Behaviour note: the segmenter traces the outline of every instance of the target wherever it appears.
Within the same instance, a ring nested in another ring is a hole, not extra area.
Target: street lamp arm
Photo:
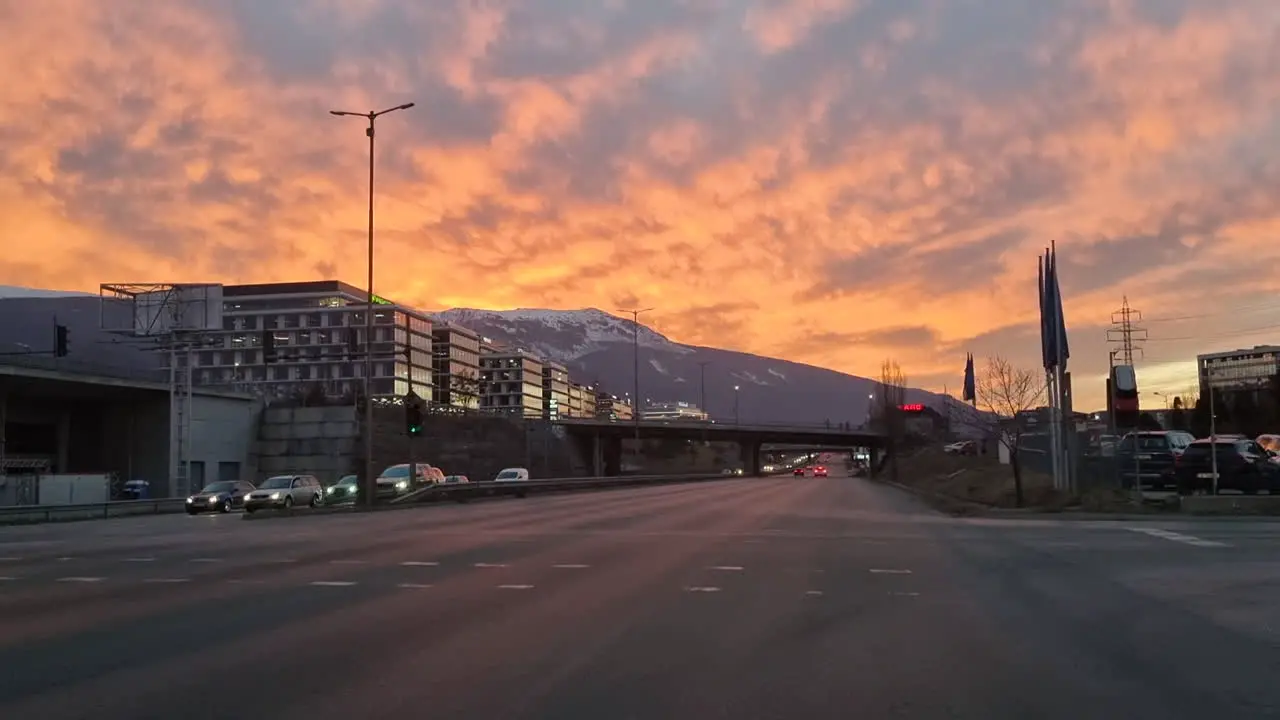
[[[377,117],[395,111],[408,109],[414,107],[415,104],[411,102],[403,104],[397,106],[374,112],[367,114],[371,117]]]
[[[346,111],[330,110],[330,114],[337,116],[348,116],[367,117],[367,113],[359,113]]]

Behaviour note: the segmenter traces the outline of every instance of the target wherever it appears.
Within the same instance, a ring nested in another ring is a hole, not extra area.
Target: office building
[[[482,390],[480,407],[483,411],[514,415],[519,417],[534,418],[542,417],[544,412],[543,389],[543,364],[541,360],[529,353],[519,350],[496,350],[480,354],[480,369]]]
[[[433,374],[433,401],[437,406],[472,409],[480,407],[482,392],[480,360],[481,356],[481,337],[469,329],[450,323],[436,320],[432,328]]]
[[[366,292],[344,282],[330,280],[309,282],[230,285],[223,287],[223,329],[206,333],[203,346],[193,351],[193,383],[200,385],[229,387],[266,396],[281,396],[316,391],[332,396],[362,393],[364,372]],[[431,321],[421,311],[375,296],[371,390],[374,399],[403,397],[411,388],[422,398],[432,398],[432,350]]]
[[[600,391],[596,396],[596,417],[613,420],[629,420],[633,418],[633,413],[631,405],[615,396]]]
[[[1234,393],[1246,390],[1256,391],[1267,388],[1280,371],[1280,346],[1266,345],[1245,349],[1198,355],[1197,362],[1201,397],[1207,397],[1210,386],[1219,393]]]
[[[705,421],[709,419],[708,414],[696,406],[686,402],[672,402],[651,403],[642,413],[642,419],[665,420],[698,421]]]
[[[542,370],[543,400],[543,417],[551,420],[572,416],[570,401],[570,385],[567,368],[562,364],[549,360],[544,360]]]

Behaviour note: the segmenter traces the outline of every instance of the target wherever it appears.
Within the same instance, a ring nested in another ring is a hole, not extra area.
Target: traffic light
[[[262,331],[261,339],[261,343],[263,347],[263,353],[264,363],[268,364],[277,362],[279,358],[275,345],[274,331]]]
[[[406,414],[406,431],[409,437],[416,437],[421,435],[423,430],[423,414],[421,405],[415,401],[406,402],[405,408]]]
[[[69,352],[69,331],[66,325],[59,324],[55,322],[55,357],[66,357]]]

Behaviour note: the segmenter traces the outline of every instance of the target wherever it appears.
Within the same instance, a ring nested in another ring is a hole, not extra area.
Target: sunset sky
[[[261,282],[332,277],[363,285],[367,146],[362,121],[326,113],[418,104],[378,121],[379,294],[422,307],[655,307],[649,323],[671,338],[873,375],[883,357],[896,357],[916,387],[958,390],[965,353],[1002,354],[1031,369],[1037,365],[1036,254],[1057,240],[1079,406],[1101,406],[1107,327],[1124,296],[1144,313],[1151,338],[1138,374],[1143,389],[1178,394],[1194,384],[1194,354],[1280,341],[1280,302],[1272,297],[1280,256],[1280,3],[1274,0],[635,0],[1,0],[0,196],[0,284],[93,291],[104,281]]]

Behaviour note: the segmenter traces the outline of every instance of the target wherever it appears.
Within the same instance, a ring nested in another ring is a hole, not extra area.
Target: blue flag
[[[1056,242],[1051,247],[1051,267],[1054,328],[1053,344],[1055,366],[1063,372],[1067,372],[1067,364],[1070,354],[1062,302],[1062,297],[1057,269],[1056,248]]]
[[[971,352],[967,357],[964,374],[963,391],[963,395],[962,399],[966,402],[976,402],[976,388],[973,359]]]
[[[1045,254],[1038,259],[1038,297],[1040,328],[1040,333],[1042,344],[1042,365],[1046,371],[1051,370],[1053,366],[1055,354],[1054,349],[1052,323],[1051,280],[1050,252],[1046,249]]]

